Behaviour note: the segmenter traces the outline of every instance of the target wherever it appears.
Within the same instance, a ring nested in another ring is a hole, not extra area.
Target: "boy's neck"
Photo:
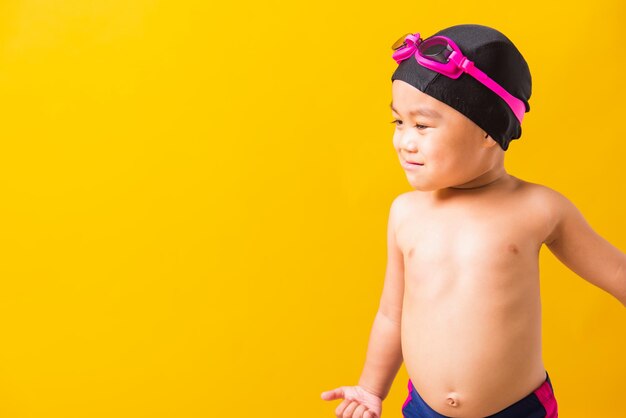
[[[467,183],[460,185],[455,186],[451,186],[450,189],[457,190],[468,190],[482,188],[493,187],[496,183],[500,183],[508,178],[509,176],[505,169],[503,165],[492,169],[484,173],[480,176],[474,179]]]
[[[454,196],[470,194],[480,191],[486,191],[499,188],[508,183],[512,180],[512,176],[507,173],[503,165],[499,165],[468,182],[463,184],[433,191],[433,198],[436,200],[444,200]]]

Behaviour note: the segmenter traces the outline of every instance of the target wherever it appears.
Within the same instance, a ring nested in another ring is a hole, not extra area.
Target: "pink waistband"
[[[535,394],[541,403],[544,407],[546,411],[546,418],[558,418],[558,410],[556,400],[552,389],[549,382],[546,380],[541,386],[534,391]]]

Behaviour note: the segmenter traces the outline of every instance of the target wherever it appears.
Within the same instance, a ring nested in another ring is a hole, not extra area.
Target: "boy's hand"
[[[376,395],[369,392],[360,386],[343,386],[333,390],[324,392],[321,395],[322,399],[330,401],[337,399],[344,399],[342,403],[338,405],[335,411],[335,415],[339,418],[381,418],[382,408],[382,400]]]

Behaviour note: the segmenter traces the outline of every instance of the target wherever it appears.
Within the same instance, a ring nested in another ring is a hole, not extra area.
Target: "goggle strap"
[[[525,113],[525,105],[521,100],[513,96],[497,83],[474,65],[472,61],[465,59],[460,65],[463,70],[489,88],[501,97],[510,107],[521,124]]]

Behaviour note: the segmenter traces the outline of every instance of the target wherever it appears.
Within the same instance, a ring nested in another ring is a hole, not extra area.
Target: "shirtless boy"
[[[388,229],[388,261],[380,303],[372,328],[365,364],[357,386],[343,386],[321,394],[324,400],[343,399],[334,412],[337,417],[380,418],[383,402],[403,361],[409,375],[409,394],[402,410],[404,417],[510,418],[558,416],[556,398],[541,354],[541,311],[538,261],[540,248],[544,243],[557,258],[581,277],[616,297],[626,307],[626,255],[596,233],[568,198],[550,188],[516,178],[505,171],[503,158],[511,140],[521,137],[521,120],[530,107],[531,79],[526,61],[507,37],[492,28],[476,25],[458,25],[441,31],[423,41],[418,34],[409,34],[394,45],[394,57],[399,65],[392,77],[392,110],[396,126],[393,143],[413,191],[399,195],[390,206]]]

